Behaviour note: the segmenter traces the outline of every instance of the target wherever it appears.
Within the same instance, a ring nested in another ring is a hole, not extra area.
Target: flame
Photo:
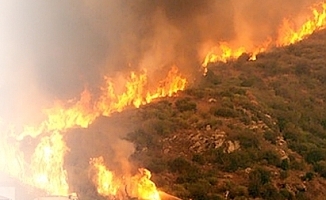
[[[17,138],[20,140],[26,136],[30,136],[35,137],[45,132],[61,131],[77,126],[85,128],[95,120],[98,115],[90,106],[91,98],[91,94],[86,88],[81,94],[80,99],[74,103],[74,100],[70,100],[70,106],[65,103],[61,101],[56,101],[53,107],[48,109],[45,109],[44,112],[47,117],[48,118],[38,126],[25,126],[23,131]]]
[[[9,133],[3,132],[1,132],[0,135],[0,171],[7,172],[10,176],[17,177],[24,177],[24,173],[23,169],[25,168],[24,163],[23,154],[20,150],[19,152],[18,144],[7,135]],[[1,129],[1,131],[5,130]]]
[[[135,72],[131,72],[127,78],[122,91],[118,90],[114,80],[105,76],[105,84],[101,89],[101,94],[95,98],[87,88],[81,94],[79,99],[73,99],[67,102],[61,101],[56,101],[53,107],[43,111],[47,118],[37,126],[25,126],[23,131],[14,139],[9,136],[14,134],[5,134],[0,139],[0,170],[13,176],[25,183],[44,190],[51,194],[67,194],[69,189],[66,172],[63,167],[64,156],[67,151],[66,145],[63,139],[63,135],[67,129],[75,127],[87,128],[98,116],[110,116],[112,113],[121,111],[128,107],[132,106],[137,108],[158,98],[167,96],[171,96],[180,90],[184,90],[187,83],[186,79],[179,74],[177,67],[173,66],[166,78],[158,82],[158,87],[149,82],[148,76],[145,70],[139,73]],[[326,3],[316,5],[312,10],[312,14],[299,28],[295,28],[294,22],[286,18],[279,31],[279,35],[276,40],[267,39],[265,43],[257,46],[231,44],[224,42],[214,46],[205,55],[202,64],[205,74],[207,71],[207,64],[220,61],[225,62],[231,59],[237,58],[243,53],[248,52],[251,56],[250,60],[255,60],[258,53],[268,50],[272,45],[277,46],[282,46],[291,44],[299,41],[316,31],[326,28]],[[155,184],[150,181],[150,172],[145,170],[141,170],[140,174],[136,177],[131,178],[132,182],[137,182],[137,196],[150,199],[157,199]],[[23,139],[25,136],[40,137],[40,141],[31,157],[31,160],[27,159],[21,150],[19,141]],[[115,196],[114,191],[119,192],[115,185],[121,185],[124,180],[118,179],[119,180],[105,187]],[[104,174],[104,177],[116,180],[114,175]],[[105,167],[102,171],[108,171]]]
[[[159,192],[157,191],[156,186],[150,179],[151,177],[151,173],[149,170],[142,168],[140,168],[139,171],[140,173],[134,177],[134,181],[135,179],[137,183],[138,182],[137,186],[138,196],[139,199],[150,200],[160,200]]]
[[[318,30],[324,29],[326,26],[326,3],[322,3],[324,4],[321,4],[321,11],[316,8],[312,8],[313,17],[310,18],[305,22],[297,29],[294,28],[294,23],[290,23],[292,22],[288,19],[285,19],[282,26],[279,31],[279,37],[277,41],[277,45],[280,46],[288,45],[302,40],[313,33],[314,32]]]
[[[110,79],[106,77],[106,87],[102,87],[102,95],[96,105],[97,108],[102,115],[107,116],[111,115],[114,112],[120,112],[128,106],[132,105],[137,108],[145,104],[149,103],[155,99],[168,96],[170,97],[177,92],[185,89],[186,84],[187,80],[181,76],[179,74],[177,67],[173,66],[165,79],[159,82],[159,86],[153,90],[148,89],[149,87],[148,82],[148,78],[145,72],[143,72],[138,75],[137,76],[135,72],[131,72],[130,76],[125,84],[126,90],[123,94],[118,94],[115,92],[114,85]]]
[[[146,97],[146,103],[150,103],[153,100],[159,98],[169,96],[167,97],[171,97],[174,94],[185,89],[187,82],[187,80],[181,76],[179,74],[177,67],[173,66],[171,70],[169,71],[167,76],[164,80],[160,81],[159,86],[154,92],[147,92]]]
[[[206,55],[203,60],[204,60],[201,65],[203,69],[204,73],[202,74],[206,75],[207,71],[207,67],[209,63],[223,62],[227,62],[229,60],[236,59],[242,55],[243,53],[250,52],[250,56],[249,60],[256,60],[256,55],[266,50],[270,44],[271,42],[270,38],[268,38],[261,46],[257,47],[245,48],[244,46],[232,48],[231,45],[226,42],[222,42],[219,46],[214,46],[210,49]],[[250,48],[250,51],[246,50]]]
[[[143,167],[139,169],[137,174],[129,178],[123,177],[120,178],[117,176],[104,165],[104,161],[103,157],[100,157],[91,159],[90,163],[93,176],[92,180],[96,187],[98,192],[101,196],[110,197],[117,199],[135,198],[139,199],[148,200],[161,200],[160,196],[155,184],[150,180],[151,176],[151,172]]]
[[[306,18],[305,22],[303,23],[296,29],[294,25],[295,23],[288,19],[284,19],[283,23],[278,32],[278,37],[274,41],[269,37],[266,41],[261,44],[256,46],[252,46],[248,45],[245,47],[241,46],[239,47],[235,45],[229,44],[225,42],[219,45],[211,47],[205,55],[203,59],[202,66],[205,76],[207,72],[207,65],[210,63],[222,62],[226,62],[230,60],[238,58],[241,54],[246,52],[251,55],[250,60],[256,60],[256,55],[267,50],[273,46],[284,46],[295,43],[302,40],[316,31],[320,30],[325,29],[326,25],[326,3],[316,4],[312,9],[312,16]]]
[[[230,59],[239,57],[241,54],[246,52],[245,48],[243,47],[232,49],[225,41],[218,46],[213,47],[206,55],[202,64],[203,66],[207,66],[209,62],[210,63],[219,61],[224,62],[225,62]]]
[[[95,183],[97,190],[98,194],[99,194],[103,196],[114,196],[116,195],[119,188],[120,182],[115,183],[114,181],[113,172],[107,169],[108,168],[104,165],[104,161],[103,157],[99,157],[97,158],[93,158],[90,160],[90,164],[93,168],[96,173],[94,177],[93,178],[93,182]]]
[[[64,144],[62,136],[59,132],[55,132],[49,136],[42,138],[41,141],[36,148],[34,153],[32,157],[32,164],[31,162],[32,170],[32,185],[38,188],[46,191],[51,194],[55,194],[62,195],[68,194],[69,188],[67,183],[66,172],[63,168],[64,156],[67,150],[65,143]]]
[[[96,105],[98,109],[104,116],[108,116],[114,112],[118,112],[122,111],[126,107],[132,105],[137,108],[144,103],[143,100],[144,93],[146,88],[145,87],[147,83],[147,77],[145,73],[141,73],[138,77],[135,72],[131,72],[130,76],[125,84],[126,90],[123,94],[116,94],[114,89],[114,85],[110,79],[106,77],[106,87],[102,88],[102,95]]]
[[[187,82],[180,74],[177,68],[174,65],[168,73],[166,78],[159,82],[157,88],[150,85],[146,71],[140,73],[132,72],[126,81],[124,91],[117,93],[115,83],[109,78],[105,76],[105,84],[101,89],[101,93],[96,100],[87,88],[82,92],[79,99],[73,99],[66,102],[60,101],[56,101],[54,107],[43,110],[47,118],[37,126],[25,126],[23,132],[14,138],[11,145],[8,142],[8,134],[0,139],[0,170],[17,178],[22,182],[31,186],[45,190],[51,195],[66,195],[69,191],[66,172],[63,167],[65,154],[68,150],[63,139],[63,135],[67,129],[78,127],[87,128],[98,116],[109,116],[115,112],[119,112],[130,106],[138,107],[160,97],[171,96],[180,90],[184,90]],[[19,141],[25,138],[25,136],[40,137],[40,142],[35,149],[30,160],[26,159],[24,153],[20,149]],[[114,194],[117,189],[113,184],[107,185],[103,183],[104,189],[99,191],[100,194],[110,193]],[[101,169],[99,163],[97,170],[102,171],[101,176],[106,180],[114,178],[112,174],[107,173],[105,168]],[[91,164],[98,164],[101,160],[95,159]],[[100,177],[96,180],[101,181]]]

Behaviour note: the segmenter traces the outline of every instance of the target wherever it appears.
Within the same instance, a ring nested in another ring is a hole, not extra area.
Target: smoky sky
[[[284,18],[296,18],[317,0],[290,0],[286,1],[276,0],[177,0],[71,0],[44,1],[40,0],[1,0],[0,13],[0,96],[1,100],[0,111],[0,119],[12,121],[23,121],[34,116],[42,107],[50,105],[53,99],[70,99],[76,97],[85,87],[98,88],[103,80],[103,76],[114,76],[118,73],[124,73],[145,68],[151,73],[155,74],[165,67],[175,64],[187,75],[197,73],[202,59],[198,52],[204,43],[213,43],[235,41],[247,43],[258,43],[264,40],[269,36],[276,37],[277,29]]]

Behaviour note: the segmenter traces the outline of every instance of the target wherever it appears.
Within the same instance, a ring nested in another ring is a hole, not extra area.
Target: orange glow
[[[103,156],[96,158],[92,158],[90,162],[92,174],[92,180],[96,187],[98,192],[101,196],[110,197],[120,200],[125,199],[125,197],[130,198],[135,198],[145,200],[159,200],[161,199],[158,191],[154,183],[150,180],[151,176],[151,172],[143,167],[139,169],[137,174],[129,178],[123,177],[125,178],[115,176],[113,172],[108,169],[104,164]]]
[[[206,66],[210,63],[214,63],[219,61],[224,62],[228,61],[228,60],[237,58],[242,54],[246,52],[245,48],[243,47],[241,47],[233,49],[225,42],[223,43],[222,43],[218,46],[213,47],[206,55],[202,64],[203,67],[208,67]]]
[[[142,168],[139,169],[139,174],[133,177],[133,180],[136,180],[138,190],[138,197],[139,199],[150,200],[160,200],[159,192],[158,192],[155,184],[150,180],[151,176],[151,172],[149,170]]]
[[[100,113],[105,116],[108,116],[114,112],[120,112],[128,106],[132,105],[138,108],[140,105],[144,104],[144,95],[147,83],[147,76],[144,72],[139,75],[136,75],[135,71],[131,73],[125,85],[126,91],[121,94],[117,94],[114,89],[114,84],[110,79],[106,78],[106,87],[102,88],[102,94],[97,102],[96,106]]]
[[[135,72],[131,72],[130,76],[127,81],[125,85],[126,91],[121,94],[116,94],[113,83],[110,79],[106,78],[106,87],[102,88],[102,94],[96,104],[97,109],[102,115],[107,116],[111,115],[114,112],[119,112],[129,106],[133,106],[137,108],[144,104],[149,103],[153,100],[162,97],[171,96],[180,90],[184,90],[187,82],[186,79],[179,75],[178,69],[176,67],[172,67],[167,76],[164,80],[160,81],[156,89],[150,90],[150,86],[148,82],[148,78],[146,73],[144,72],[138,75],[137,76]]]
[[[69,191],[66,172],[63,167],[65,154],[67,150],[66,144],[63,140],[63,135],[67,129],[78,127],[87,128],[98,116],[108,116],[115,112],[120,112],[128,107],[132,106],[137,108],[142,105],[150,102],[157,98],[171,96],[177,92],[184,89],[187,83],[186,79],[182,77],[176,67],[172,67],[165,78],[157,83],[157,85],[149,83],[147,75],[145,71],[141,73],[131,72],[125,83],[121,91],[117,92],[115,82],[106,77],[104,87],[101,88],[101,92],[96,100],[89,90],[85,89],[81,94],[79,99],[73,99],[66,102],[60,101],[56,101],[54,107],[43,110],[47,118],[37,126],[25,126],[23,132],[19,134],[16,138],[12,138],[14,144],[8,144],[7,137],[0,138],[0,170],[17,178],[22,182],[37,188],[45,190],[49,195],[66,195]],[[91,163],[96,166],[101,173],[97,179],[96,179],[103,188],[98,191],[101,194],[115,194],[118,188],[116,187],[117,183],[113,185],[103,182],[114,178],[112,172],[111,174],[104,168],[100,164],[101,159],[94,159]],[[24,154],[19,147],[19,140],[25,139],[25,136],[37,137],[42,135],[39,143],[35,149],[30,161],[26,161]]]
[[[88,127],[98,115],[93,109],[90,105],[91,105],[91,95],[89,91],[85,89],[80,95],[80,99],[76,102],[72,102],[72,105],[67,107],[61,102],[57,102],[55,106],[50,109],[46,109],[45,112],[48,117],[46,124],[48,131],[59,130],[63,130],[71,128],[75,126],[83,127],[84,128]]]
[[[0,139],[0,171],[5,172],[7,172],[10,176],[17,177],[22,177],[25,175],[24,172],[25,165],[23,157],[23,153],[18,149],[18,144],[15,142],[10,140],[10,138],[6,135],[9,133],[4,132],[3,126],[2,128],[1,126]]]
[[[256,55],[266,50],[272,41],[269,39],[264,42],[260,47],[250,47],[252,48],[238,47],[234,48],[226,42],[221,43],[219,46],[215,46],[209,50],[209,51],[206,55],[203,62],[201,63],[204,73],[202,74],[206,75],[207,71],[207,65],[210,63],[222,62],[226,62],[229,60],[236,59],[242,55],[244,53],[250,52],[249,53],[250,57],[249,60],[256,60]]]
[[[150,103],[153,100],[157,98],[169,96],[170,97],[174,94],[185,89],[187,82],[187,80],[180,75],[179,74],[177,67],[173,66],[171,70],[168,73],[167,77],[163,80],[159,82],[159,85],[155,91],[153,92],[148,91],[146,95],[146,103]]]
[[[243,47],[241,47],[233,49],[226,43],[222,43],[217,47],[213,47],[209,53],[208,53],[203,62],[202,65],[207,66],[207,64],[211,62],[215,62],[219,61],[226,62],[227,60],[239,57],[241,54],[246,52],[245,48]]]
[[[241,54],[246,52],[251,56],[249,60],[256,60],[256,54],[266,51],[273,46],[285,46],[302,40],[314,32],[326,28],[326,3],[322,3],[315,6],[315,8],[312,8],[312,16],[306,18],[305,22],[298,26],[300,28],[295,28],[294,22],[293,22],[288,19],[283,19],[283,25],[280,27],[278,37],[274,41],[270,38],[267,39],[266,42],[254,47],[250,46],[243,47],[243,46],[232,45],[227,43],[222,43],[217,46],[213,46],[205,55],[203,59],[202,66],[204,70],[204,76],[207,72],[207,65],[210,63],[222,62],[226,62],[230,60],[238,58]]]
[[[107,169],[104,163],[103,157],[97,157],[99,158],[94,158],[90,160],[90,164],[95,172],[95,174],[93,177],[93,181],[96,186],[98,194],[102,195],[103,196],[115,196],[120,186],[120,182],[115,183],[114,181],[113,172]]]
[[[36,148],[32,158],[31,168],[32,172],[32,181],[31,185],[44,190],[51,194],[65,195],[68,194],[68,187],[66,175],[66,172],[63,168],[63,158],[67,149],[64,142],[61,134],[55,131],[52,135],[42,138],[41,141]]]
[[[56,101],[55,105],[51,108],[43,110],[47,117],[47,119],[41,123],[38,127],[29,126],[25,126],[23,132],[19,137],[21,140],[23,137],[28,135],[34,137],[45,132],[60,131],[75,127],[81,127],[85,128],[94,121],[97,116],[98,118],[98,113],[94,111],[91,105],[91,93],[86,89],[81,93],[79,101],[71,100],[66,103],[60,101]]]
[[[146,71],[138,72],[131,72],[122,84],[109,77],[105,77],[105,83],[98,95],[91,94],[89,90],[85,89],[78,98],[67,101],[56,101],[53,107],[43,111],[46,116],[45,120],[37,126],[25,126],[23,131],[16,138],[12,138],[14,134],[0,134],[0,170],[13,176],[25,183],[44,190],[53,195],[66,195],[69,191],[66,172],[63,167],[65,154],[68,150],[63,139],[63,135],[67,129],[78,127],[86,128],[91,124],[100,116],[109,116],[115,112],[120,112],[129,107],[138,107],[151,102],[155,99],[173,95],[177,92],[186,88],[187,81],[179,72],[177,67],[173,66],[164,79],[151,83]],[[291,20],[285,19],[283,24],[280,28],[278,37],[266,40],[266,42],[256,46],[222,42],[210,48],[203,58],[202,66],[206,75],[207,67],[208,63],[223,62],[237,58],[246,52],[251,56],[250,60],[255,60],[258,53],[266,51],[272,46],[282,46],[292,44],[303,39],[317,30],[325,29],[326,25],[326,3],[318,5],[312,9],[312,15],[300,25],[296,27]],[[159,200],[156,188],[154,183],[150,181],[150,171],[141,168],[139,174],[129,179],[116,178],[103,164],[101,159],[94,159],[90,162],[98,172],[100,176],[96,178],[96,183],[99,187],[98,192],[102,195],[118,195],[120,188],[124,181],[129,181],[130,188],[138,188],[129,190],[139,198]],[[20,142],[25,136],[40,137],[40,142],[36,147],[30,159],[21,151]]]
[[[300,41],[309,35],[318,30],[324,29],[326,26],[326,3],[322,3],[324,4],[321,4],[321,9],[316,8],[312,8],[313,17],[308,18],[298,29],[294,29],[294,25],[290,20],[286,19],[285,19],[282,26],[279,31],[279,37],[277,41],[277,45],[280,46],[288,45]]]

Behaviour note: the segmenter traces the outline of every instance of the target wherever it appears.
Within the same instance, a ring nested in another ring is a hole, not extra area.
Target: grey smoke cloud
[[[314,0],[285,1],[277,0],[258,1],[250,0],[239,1],[235,0],[156,0],[101,0],[93,1],[89,0],[53,1],[31,0],[27,1],[19,0],[1,0],[0,15],[1,40],[0,54],[0,96],[1,100],[0,117],[10,121],[26,121],[32,115],[40,111],[40,107],[50,105],[53,99],[70,99],[78,96],[85,86],[97,89],[102,81],[103,75],[112,76],[119,73],[145,68],[154,75],[163,68],[176,63],[186,75],[197,74],[201,59],[198,55],[198,50],[202,44],[208,41],[215,43],[222,41],[240,41],[258,43],[265,40],[269,36],[275,37],[278,27],[284,17],[296,17],[310,5],[318,1]]]

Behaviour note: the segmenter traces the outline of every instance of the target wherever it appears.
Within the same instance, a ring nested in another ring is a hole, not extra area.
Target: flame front
[[[288,19],[284,19],[282,26],[280,26],[278,33],[278,37],[273,41],[271,37],[267,38],[265,42],[259,45],[255,46],[246,45],[242,46],[233,45],[223,42],[218,45],[211,47],[205,55],[202,63],[202,67],[205,75],[207,72],[207,66],[209,63],[224,62],[234,59],[238,58],[241,54],[246,53],[251,54],[250,60],[256,60],[256,55],[267,50],[273,46],[285,46],[302,40],[316,31],[326,28],[326,3],[321,3],[312,8],[312,12],[311,16],[306,18],[306,21],[299,26],[299,28],[295,28],[294,24],[295,23]]]
[[[160,81],[156,89],[150,90],[148,83],[148,78],[145,72],[141,73],[137,76],[135,72],[131,72],[130,76],[126,84],[126,91],[121,94],[117,94],[115,91],[113,82],[108,78],[106,78],[106,86],[102,88],[102,94],[99,100],[96,104],[97,109],[101,115],[108,116],[114,112],[120,112],[128,106],[132,105],[137,108],[145,104],[149,103],[155,99],[162,97],[171,96],[180,90],[184,90],[187,82],[186,79],[179,75],[177,67],[173,66],[164,80]]]
[[[24,127],[24,131],[15,138],[6,137],[0,138],[0,156],[0,170],[5,172],[19,179],[24,183],[44,190],[53,195],[66,195],[69,191],[66,172],[63,167],[65,154],[67,150],[66,144],[63,139],[63,135],[67,129],[78,127],[87,128],[98,116],[109,116],[115,112],[119,112],[130,106],[138,107],[160,97],[171,96],[180,90],[184,90],[187,80],[180,75],[177,67],[172,67],[165,79],[159,82],[157,87],[150,87],[147,75],[145,71],[141,73],[131,72],[125,84],[125,90],[119,94],[115,89],[114,81],[106,77],[106,83],[102,88],[99,96],[96,100],[86,88],[81,94],[79,100],[74,99],[67,102],[56,101],[54,107],[44,110],[47,117],[40,125],[35,127],[29,126]],[[106,181],[115,177],[104,168],[100,164],[101,159],[93,159],[92,164],[96,166],[98,171],[101,173],[97,181],[102,181],[103,188],[98,192],[101,194],[115,194],[117,183],[113,184],[103,183]],[[19,141],[25,138],[25,136],[30,136],[35,137],[42,136],[29,161],[21,150]],[[2,134],[7,136],[14,134]]]
[[[122,111],[127,107],[139,107],[156,99],[162,97],[171,96],[180,90],[184,90],[187,83],[186,79],[180,75],[177,67],[172,67],[165,78],[156,84],[150,83],[146,70],[139,73],[135,72],[131,72],[127,78],[123,89],[118,90],[116,83],[113,78],[105,77],[105,84],[101,89],[101,94],[95,96],[86,88],[81,94],[79,99],[73,99],[67,102],[60,101],[56,101],[54,107],[43,110],[46,116],[45,120],[37,126],[25,126],[23,131],[17,135],[12,133],[3,133],[5,129],[1,129],[0,140],[0,170],[13,176],[25,183],[38,188],[43,189],[50,194],[63,195],[67,194],[69,191],[66,172],[63,167],[65,154],[68,150],[62,136],[67,129],[78,127],[86,128],[95,121],[94,120],[100,116],[109,116],[113,113]],[[326,28],[326,2],[313,7],[311,16],[296,29],[291,20],[285,19],[276,38],[267,38],[265,43],[256,46],[250,45],[239,45],[235,43],[231,43],[221,42],[217,45],[209,47],[207,52],[203,58],[202,66],[205,74],[207,71],[207,64],[220,61],[225,62],[230,59],[238,58],[242,54],[246,52],[250,54],[253,61],[258,53],[268,50],[271,46],[282,46],[292,44],[303,39],[315,31]],[[146,199],[158,199],[155,184],[150,181],[150,172],[143,169],[138,176],[133,179],[137,184],[137,190],[129,189],[140,197]],[[107,173],[108,169],[101,167],[100,160],[95,159],[91,164],[94,165],[98,164],[96,169],[101,172],[106,181],[102,180],[103,181],[97,184],[105,188],[98,193],[108,193],[119,196],[119,187],[125,180],[121,179],[117,180],[113,173]],[[37,137],[41,139],[31,156],[27,156],[21,149],[20,143],[26,136]],[[108,180],[112,179],[113,183]]]
[[[277,45],[280,46],[288,45],[302,40],[313,33],[314,32],[318,30],[324,29],[326,26],[326,3],[322,3],[320,7],[321,7],[321,10],[317,8],[312,8],[313,17],[309,18],[307,21],[302,24],[300,28],[296,29],[295,29],[293,24],[290,20],[286,19],[284,21],[282,26],[279,31],[279,37],[277,41]]]
[[[160,196],[155,184],[150,180],[151,176],[151,172],[143,167],[139,169],[137,174],[131,177],[127,177],[125,176],[120,178],[107,168],[104,163],[103,157],[99,157],[91,159],[90,163],[91,169],[92,179],[97,189],[98,193],[102,196],[109,197],[109,199],[116,199],[120,200],[134,198],[145,200],[161,200]]]

